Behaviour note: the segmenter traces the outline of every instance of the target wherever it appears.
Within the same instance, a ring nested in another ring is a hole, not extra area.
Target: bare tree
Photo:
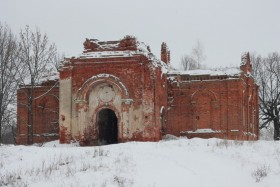
[[[205,54],[204,53],[204,47],[200,40],[197,40],[195,45],[192,49],[192,51],[191,55],[186,55],[181,58],[181,65],[182,65],[184,70],[189,70],[200,69],[202,67],[202,63],[206,58]]]
[[[65,54],[63,53],[57,53],[54,61],[54,65],[57,71],[59,71],[59,67],[61,62],[64,60],[65,56]]]
[[[0,143],[4,142],[2,138],[5,129],[9,126],[15,126],[15,114],[14,112],[15,98],[16,85],[14,79],[16,64],[16,55],[17,45],[15,37],[8,26],[0,23],[0,80]]]
[[[191,70],[198,69],[197,63],[192,57],[188,55],[184,55],[181,59],[181,65],[183,66],[183,70]]]
[[[34,92],[34,88],[39,85],[42,77],[50,70],[50,66],[54,64],[56,60],[57,53],[55,44],[50,44],[48,38],[46,34],[42,34],[39,30],[33,31],[27,26],[26,26],[25,30],[21,31],[19,35],[19,63],[21,64],[18,70],[18,82],[20,86],[25,87],[25,94],[27,98],[27,103],[18,103],[26,106],[28,110],[28,118],[27,122],[28,130],[28,144],[33,144],[33,112]]]
[[[202,61],[203,62],[206,58],[206,57],[204,53],[204,47],[202,43],[201,44],[200,40],[197,40],[195,45],[192,50],[192,56],[196,62],[197,63],[197,67],[200,68],[201,68]]]
[[[264,58],[260,56],[252,55],[251,59],[253,67],[253,74],[259,86],[259,98],[260,122],[261,120],[260,128],[266,127],[273,123],[274,127],[274,140],[280,140],[280,118],[279,114],[280,110],[280,55],[276,52],[268,55],[268,57]]]

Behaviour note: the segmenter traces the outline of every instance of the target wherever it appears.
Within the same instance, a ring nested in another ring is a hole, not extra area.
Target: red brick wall
[[[253,79],[249,78],[245,80],[243,78],[227,79],[222,79],[206,80],[202,81],[198,80],[194,81],[182,81],[180,75],[176,76],[177,81],[169,81],[169,99],[168,122],[166,133],[173,134],[177,136],[182,136],[207,138],[214,137],[232,139],[258,139],[258,120],[257,113],[258,109],[257,98],[257,86],[253,83]],[[248,98],[252,98],[248,106]]]
[[[34,92],[34,98],[38,98],[33,101],[33,143],[40,143],[58,139],[58,114],[59,100],[58,96],[59,92],[59,88],[57,87],[52,88],[53,84],[49,86],[40,86],[35,88],[33,94]],[[17,115],[18,113],[17,123],[16,144],[28,144],[28,130],[27,126],[29,123],[28,119],[27,96],[28,91],[31,88],[21,87],[17,92],[17,98],[18,102],[17,107]]]

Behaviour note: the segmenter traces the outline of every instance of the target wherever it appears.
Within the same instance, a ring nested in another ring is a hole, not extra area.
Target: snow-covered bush
[[[29,186],[25,182],[21,181],[21,174],[19,173],[14,172],[12,173],[8,173],[2,176],[0,176],[0,186],[12,186],[21,187],[25,187]]]
[[[261,179],[267,176],[269,171],[270,171],[270,166],[268,165],[264,165],[260,167],[259,167],[255,170],[252,172],[252,176],[255,178],[256,182],[260,182]]]

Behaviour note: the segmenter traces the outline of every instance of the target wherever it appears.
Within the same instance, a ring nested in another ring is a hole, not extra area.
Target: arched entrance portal
[[[103,109],[99,112],[98,117],[98,123],[97,121],[99,132],[99,145],[105,145],[118,143],[118,120],[116,116],[114,111],[110,109]]]

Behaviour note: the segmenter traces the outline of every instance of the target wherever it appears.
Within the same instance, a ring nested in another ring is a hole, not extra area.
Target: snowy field
[[[133,186],[140,187],[213,187],[234,187],[238,186],[247,187],[275,187],[280,185],[280,142],[266,141],[247,142],[239,141],[230,141],[215,139],[190,139],[180,138],[175,140],[167,140],[159,142],[133,142],[106,146],[94,147],[79,147],[75,144],[65,145],[59,145],[57,141],[48,143],[41,146],[22,146],[4,145],[0,146],[0,186],[23,186],[46,187],[56,186],[61,187],[67,186],[96,187],[108,187],[112,186],[121,187]]]

